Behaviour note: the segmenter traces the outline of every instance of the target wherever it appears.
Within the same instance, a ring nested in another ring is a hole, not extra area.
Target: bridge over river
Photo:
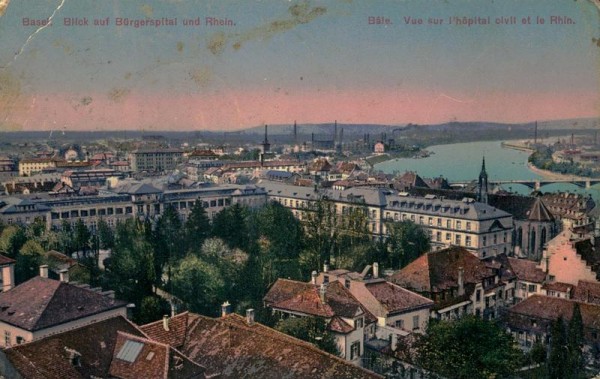
[[[589,189],[593,186],[600,183],[600,178],[568,178],[564,179],[540,179],[518,180],[507,180],[489,181],[488,184],[492,186],[504,184],[522,184],[532,189],[537,190],[546,185],[560,183],[566,183],[573,184],[581,188]],[[455,188],[461,188],[474,183],[474,181],[462,182],[456,181],[458,182],[451,182],[450,185]]]

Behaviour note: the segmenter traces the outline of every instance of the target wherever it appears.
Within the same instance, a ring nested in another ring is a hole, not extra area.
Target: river
[[[387,173],[410,171],[416,171],[421,177],[428,178],[443,176],[450,181],[468,181],[477,179],[481,169],[482,158],[485,157],[486,163],[486,169],[490,182],[501,180],[519,180],[542,179],[542,176],[530,170],[526,164],[530,153],[508,148],[503,148],[500,141],[487,141],[433,146],[426,149],[433,153],[430,157],[417,159],[409,158],[396,159],[376,164],[375,168]],[[540,191],[545,192],[567,191],[587,194],[591,194],[596,202],[600,202],[600,184],[586,190],[572,184],[561,183],[543,186]],[[517,184],[504,184],[503,188],[509,191],[525,194],[531,193],[531,189],[523,185]]]

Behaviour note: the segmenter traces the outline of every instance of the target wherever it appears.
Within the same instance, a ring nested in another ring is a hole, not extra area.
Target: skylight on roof
[[[127,340],[122,347],[118,353],[116,358],[132,363],[136,360],[144,345],[140,342],[129,340]]]

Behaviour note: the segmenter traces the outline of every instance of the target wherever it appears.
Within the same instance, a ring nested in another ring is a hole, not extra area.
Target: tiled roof
[[[547,283],[542,286],[543,289],[552,291],[565,292],[572,291],[575,287],[574,285],[567,283],[558,282],[554,282],[552,283]]]
[[[341,318],[337,316],[334,316],[331,320],[328,326],[329,329],[335,332],[345,334],[349,333],[354,330],[354,327],[353,327],[346,322]]]
[[[573,299],[584,302],[597,304],[600,305],[600,283],[596,282],[586,281],[580,280],[577,285],[573,294]]]
[[[114,377],[124,379],[136,379],[140,378],[167,379],[174,378],[181,379],[204,378],[205,369],[168,345],[141,337],[120,332],[118,334],[109,373]]]
[[[429,299],[387,281],[380,281],[382,282],[365,283],[366,288],[387,311],[390,314],[396,313],[433,305],[433,301]]]
[[[196,315],[190,326],[182,352],[196,362],[209,369],[211,373],[220,373],[222,378],[262,378],[266,379],[295,378],[382,378],[381,376],[352,364],[340,358],[322,351],[311,344],[289,336],[257,323],[248,326],[243,317],[233,314],[217,319]]]
[[[562,298],[538,295],[534,295],[511,307],[509,313],[522,315],[532,318],[539,318],[549,320],[554,320],[561,316],[567,323],[571,318],[576,301]],[[600,330],[600,306],[598,305],[579,302],[581,314],[584,327]]]
[[[113,299],[96,292],[70,284],[37,276],[5,292],[0,293],[0,320],[7,323],[29,331],[35,331],[121,307],[125,307],[126,303],[122,301]]]
[[[0,255],[0,266],[11,264],[14,264],[16,261],[10,258],[3,255]]]
[[[270,307],[298,312],[310,315],[329,318],[335,316],[339,316],[347,318],[351,318],[364,311],[360,304],[340,282],[335,281],[327,285],[325,296],[325,304],[321,299],[320,290],[319,286],[305,283],[279,279],[273,286],[265,298]],[[280,300],[276,302],[271,302],[267,300],[278,296]],[[276,294],[269,296],[272,289]],[[285,296],[286,290],[289,295]]]
[[[163,320],[161,320],[147,324],[140,327],[141,330],[154,340],[171,346],[177,348],[181,347],[184,343],[189,321],[189,312],[185,312],[176,315],[168,320],[168,331],[164,329]]]
[[[508,258],[510,265],[518,280],[526,281],[533,283],[543,283],[546,277],[546,275],[544,271],[538,267],[536,262],[526,259]]]
[[[79,379],[89,378],[93,376],[104,378],[109,376],[109,369],[112,359],[118,331],[140,336],[143,334],[133,325],[123,317],[119,316],[62,333],[49,336],[40,340],[17,346],[4,350],[7,358],[22,377],[29,379],[62,379],[66,378]],[[70,358],[71,353],[80,355],[79,366],[72,364]]]
[[[480,283],[482,279],[493,275],[493,271],[475,256],[462,247],[451,247],[449,248],[424,254],[399,271],[393,274],[389,280],[403,287],[419,292],[436,292],[441,291],[458,286],[458,277],[459,267],[462,267],[464,271],[464,283]]]

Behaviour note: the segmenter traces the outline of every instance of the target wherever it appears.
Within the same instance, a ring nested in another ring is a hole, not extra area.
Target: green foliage
[[[569,361],[570,371],[575,378],[577,378],[584,368],[584,359],[582,351],[584,339],[583,323],[579,304],[576,302],[573,309],[573,313],[568,325],[568,337],[567,342],[569,354]]]
[[[206,212],[203,206],[203,202],[200,200],[196,200],[186,221],[184,227],[185,241],[186,247],[188,252],[198,252],[206,239],[210,235],[211,229],[210,221]]]
[[[483,379],[495,376],[507,376],[511,374],[519,367],[522,360],[522,355],[511,335],[507,333],[495,323],[472,316],[468,316],[456,321],[447,321],[431,322],[427,331],[427,335],[417,342],[417,364],[444,377],[455,378]]]
[[[569,366],[567,362],[569,361],[569,354],[567,344],[567,337],[564,323],[562,317],[560,317],[552,323],[551,333],[550,352],[548,360],[548,377],[551,379],[560,379],[565,378],[568,372]]]
[[[247,220],[249,216],[249,211],[247,207],[237,203],[222,210],[213,218],[212,235],[222,239],[232,248],[238,248],[247,252],[250,245],[249,229],[248,227]]]
[[[328,330],[326,321],[322,318],[308,317],[289,317],[291,318],[281,319],[274,328],[281,332],[311,343],[328,353],[340,356],[340,352],[333,336]]]
[[[40,244],[33,240],[28,240],[21,248],[16,258],[15,271],[15,280],[17,284],[19,284],[38,275],[39,271],[39,267],[43,262],[43,258],[44,250]]]
[[[142,325],[150,323],[158,320],[162,318],[166,314],[170,313],[169,305],[167,301],[156,296],[146,296],[141,300],[140,311],[136,321],[137,324]]]
[[[155,259],[154,266],[156,271],[156,275],[159,279],[162,275],[166,266],[167,269],[167,283],[171,282],[171,274],[173,266],[185,255],[185,247],[183,243],[183,233],[181,221],[177,212],[172,206],[168,205],[165,208],[163,213],[157,221],[153,236],[154,236]],[[148,226],[146,230],[151,230]]]
[[[88,251],[89,251],[90,245],[91,234],[89,230],[85,224],[82,219],[78,219],[75,225],[74,232],[74,237],[73,242],[75,251],[82,252],[85,257]]]
[[[104,219],[100,219],[97,224],[99,248],[105,250],[114,248],[114,234],[112,229]]]
[[[192,255],[188,255],[174,267],[172,281],[172,293],[179,298],[185,301],[191,311],[208,315],[218,315],[223,298],[226,284],[218,269],[215,265],[208,263],[196,256]]]
[[[390,268],[399,269],[404,267],[430,249],[430,242],[429,237],[422,227],[411,221],[392,222],[385,223],[390,237],[384,243],[384,248],[387,253],[387,262]]]
[[[110,258],[105,260],[106,270],[105,280],[108,285],[115,290],[117,297],[134,303],[139,306],[144,297],[151,295],[153,285],[156,281],[156,273],[154,267],[154,249],[148,240],[147,225],[135,219],[129,219],[124,222],[117,223],[115,244]]]

